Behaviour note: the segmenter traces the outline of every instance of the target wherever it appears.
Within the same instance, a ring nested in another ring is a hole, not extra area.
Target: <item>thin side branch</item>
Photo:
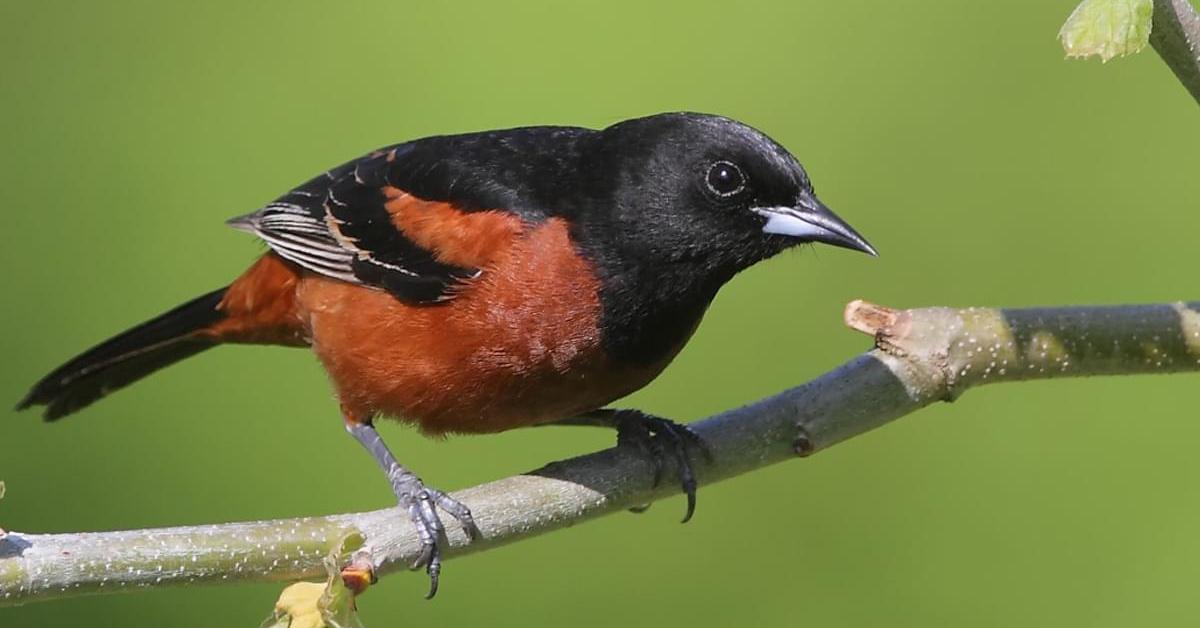
[[[714,462],[697,470],[702,484],[709,484],[778,462],[812,454],[940,400],[951,400],[975,385],[1031,379],[1200,370],[1200,302],[1157,305],[1006,310],[932,308],[896,311],[856,300],[846,308],[846,324],[875,338],[875,348],[813,381],[742,408],[691,424],[713,449]],[[392,508],[370,512],[272,521],[115,532],[45,535],[10,532],[0,539],[0,606],[85,594],[104,593],[168,584],[246,580],[285,580],[325,578],[325,557],[351,534],[361,534],[365,550],[388,571],[404,567],[417,555],[419,544],[409,518]],[[637,452],[614,448],[546,466],[533,472],[466,489],[453,496],[471,507],[485,540],[470,544],[458,528],[450,531],[447,557],[483,550],[658,499],[679,491],[672,481],[652,488],[653,466]]]
[[[1200,16],[1188,0],[1154,0],[1154,5],[1150,43],[1197,102],[1200,103]]]

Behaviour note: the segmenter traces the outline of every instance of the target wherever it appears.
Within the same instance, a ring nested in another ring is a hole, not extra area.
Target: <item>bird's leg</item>
[[[655,472],[653,484],[656,488],[661,481],[665,466],[665,460],[668,455],[674,459],[683,491],[687,498],[687,508],[683,522],[690,521],[695,509],[697,484],[690,450],[698,450],[708,462],[712,460],[711,450],[698,434],[685,425],[633,409],[602,409],[546,425],[579,425],[609,427],[617,430],[618,445],[627,445],[637,447],[653,461]]]
[[[412,564],[413,569],[425,568],[430,580],[430,589],[425,598],[430,599],[437,593],[441,566],[441,554],[440,545],[445,539],[445,529],[437,512],[439,506],[458,521],[472,540],[479,538],[480,533],[468,508],[439,490],[428,487],[413,473],[398,462],[370,422],[346,420],[346,428],[371,454],[385,472],[400,507],[407,512],[415,527],[422,546],[422,552]]]

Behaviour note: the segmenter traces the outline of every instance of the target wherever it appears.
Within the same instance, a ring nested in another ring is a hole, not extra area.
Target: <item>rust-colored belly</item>
[[[549,220],[520,237],[452,301],[434,305],[407,306],[387,293],[307,274],[296,291],[298,312],[306,322],[314,350],[331,376],[349,420],[365,420],[378,413],[417,423],[426,433],[491,432],[563,418],[593,410],[644,386],[666,366],[675,352],[652,365],[625,368],[609,361],[601,345],[599,284],[592,267],[576,253],[562,221]]]

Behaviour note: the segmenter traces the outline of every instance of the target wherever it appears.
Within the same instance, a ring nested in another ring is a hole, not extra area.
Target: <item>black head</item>
[[[597,161],[606,163],[605,188],[611,192],[610,216],[620,227],[619,242],[624,254],[659,263],[692,262],[727,278],[741,269],[803,242],[821,242],[874,254],[874,250],[860,235],[817,200],[805,170],[789,152],[761,132],[725,117],[691,113],[670,113],[626,121],[603,130],[596,139]]]

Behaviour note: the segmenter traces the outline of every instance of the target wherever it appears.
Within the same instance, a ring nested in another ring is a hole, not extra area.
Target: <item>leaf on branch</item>
[[[360,533],[352,533],[340,539],[325,561],[329,577],[324,583],[298,582],[290,585],[283,590],[275,604],[274,614],[262,623],[262,628],[364,628],[357,614],[355,599],[356,593],[345,585],[341,576],[341,566],[353,552],[363,546],[364,540]]]
[[[1068,57],[1098,56],[1105,62],[1115,57],[1140,52],[1148,44],[1153,10],[1153,0],[1083,0],[1068,18],[1059,32],[1059,37]]]

